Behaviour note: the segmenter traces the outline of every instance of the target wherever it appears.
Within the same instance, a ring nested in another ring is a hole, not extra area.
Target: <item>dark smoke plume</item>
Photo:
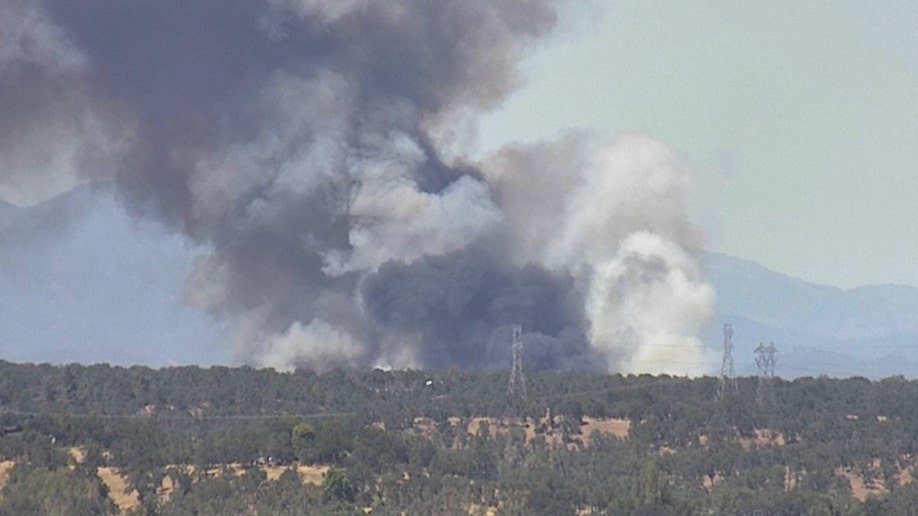
[[[213,252],[199,258],[186,290],[189,303],[238,321],[236,348],[241,361],[263,365],[321,369],[375,365],[478,368],[506,366],[508,327],[523,323],[528,364],[537,368],[666,369],[697,371],[700,346],[692,336],[710,309],[712,292],[701,280],[693,253],[698,243],[683,211],[689,176],[681,161],[661,145],[640,136],[625,137],[608,150],[590,150],[581,139],[503,150],[477,166],[448,151],[456,141],[468,135],[477,113],[494,107],[520,84],[516,67],[528,43],[551,30],[556,17],[547,0],[389,0],[51,1],[0,0],[0,199],[22,205],[40,202],[85,181],[113,181],[130,213],[155,218]]]

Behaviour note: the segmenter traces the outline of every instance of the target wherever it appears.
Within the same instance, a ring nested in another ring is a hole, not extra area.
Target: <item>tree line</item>
[[[918,487],[909,480],[918,448],[918,383],[898,377],[881,380],[816,378],[774,379],[775,404],[755,404],[756,378],[739,378],[737,390],[718,403],[714,396],[717,378],[543,372],[529,375],[526,398],[508,397],[506,371],[336,371],[321,375],[299,370],[289,373],[245,367],[165,368],[0,363],[0,427],[14,429],[0,437],[0,460],[15,462],[0,493],[0,514],[110,514],[118,511],[98,473],[100,467],[117,467],[140,498],[137,514],[364,514],[485,513],[489,508],[501,514],[909,514],[918,499]],[[589,420],[614,418],[631,422],[627,438],[587,430]],[[295,470],[304,464],[329,466],[320,485],[305,484]],[[864,500],[853,497],[851,478],[872,489]],[[278,480],[266,480],[266,463],[288,469]],[[167,499],[161,495],[166,476],[175,488]],[[83,452],[78,462],[69,451],[73,447]]]

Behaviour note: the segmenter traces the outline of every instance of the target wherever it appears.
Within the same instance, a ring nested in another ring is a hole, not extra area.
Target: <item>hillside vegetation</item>
[[[722,403],[714,400],[718,379],[541,372],[528,378],[526,398],[508,398],[506,372],[353,371],[319,375],[302,371],[285,373],[247,368],[168,368],[28,365],[0,362],[0,514],[527,514],[810,514],[814,515],[909,514],[918,504],[918,486],[911,480],[918,450],[918,383],[895,377],[882,380],[809,378],[774,382],[775,405],[756,405],[757,379],[743,377]]]

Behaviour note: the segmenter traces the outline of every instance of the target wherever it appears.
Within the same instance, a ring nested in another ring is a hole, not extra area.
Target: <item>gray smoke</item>
[[[130,213],[154,218],[213,252],[199,258],[187,287],[187,300],[209,312],[237,320],[236,351],[243,362],[286,368],[300,366],[319,370],[370,365],[486,368],[506,365],[508,327],[523,323],[528,367],[697,371],[701,348],[693,336],[710,309],[712,294],[702,280],[693,254],[699,243],[685,217],[683,198],[690,184],[685,165],[661,144],[629,136],[608,149],[593,150],[582,138],[504,150],[475,165],[455,150],[474,125],[475,114],[494,107],[521,83],[515,68],[530,42],[551,30],[556,17],[547,0],[334,0],[106,1],[54,2],[0,0],[0,200],[28,206],[85,182],[113,181]],[[676,358],[653,365],[656,356]]]

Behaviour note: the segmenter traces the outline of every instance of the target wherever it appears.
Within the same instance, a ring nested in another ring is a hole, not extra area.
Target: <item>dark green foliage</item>
[[[323,495],[330,501],[351,503],[355,502],[356,490],[344,470],[337,468],[331,468],[324,474],[323,491]]]
[[[0,426],[22,429],[0,437],[0,459],[18,462],[0,498],[2,514],[106,514],[114,509],[96,475],[98,466],[118,466],[141,497],[140,514],[352,514],[371,507],[374,514],[464,514],[475,508],[500,507],[500,514],[572,514],[586,509],[594,514],[793,514],[826,515],[910,514],[918,504],[918,485],[898,486],[901,471],[918,465],[918,414],[912,403],[918,396],[918,383],[897,377],[883,380],[810,378],[775,382],[778,404],[764,411],[754,405],[755,379],[739,379],[739,392],[720,403],[713,402],[716,379],[555,373],[532,374],[528,379],[528,399],[507,403],[505,372],[338,371],[322,375],[300,371],[290,374],[249,368],[187,367],[154,370],[142,367],[18,365],[0,361]],[[624,440],[599,433],[583,436],[585,419],[600,417],[631,420],[630,438]],[[854,500],[847,480],[837,474],[842,468],[888,490],[862,503]],[[331,465],[322,486],[306,485],[292,469],[299,464]],[[278,481],[268,481],[259,466],[270,464],[291,467]],[[176,487],[169,502],[161,503],[159,490],[166,475]],[[65,450],[71,446],[81,446],[87,458],[76,465]],[[780,446],[756,433],[765,428],[782,435],[785,444]],[[475,435],[466,431],[473,418],[484,418]],[[218,478],[201,472],[213,468],[226,470]],[[232,463],[242,464],[245,475],[224,467]],[[191,475],[183,465],[197,466]]]
[[[0,501],[0,515],[12,515],[41,514],[50,516],[89,515],[113,514],[117,511],[107,496],[107,489],[94,472],[87,470],[72,470],[66,467],[52,468],[17,465],[11,470],[8,484],[4,487]]]
[[[265,475],[257,470],[248,470],[244,475],[238,476],[231,474],[214,477],[203,477],[197,480],[188,491],[176,491],[169,502],[158,507],[158,514],[169,515],[179,515],[196,514],[203,515],[252,514],[257,507],[258,514],[291,515],[311,514],[322,505],[319,495],[314,487],[303,485],[296,474],[289,470],[276,481],[272,482],[265,481]]]

